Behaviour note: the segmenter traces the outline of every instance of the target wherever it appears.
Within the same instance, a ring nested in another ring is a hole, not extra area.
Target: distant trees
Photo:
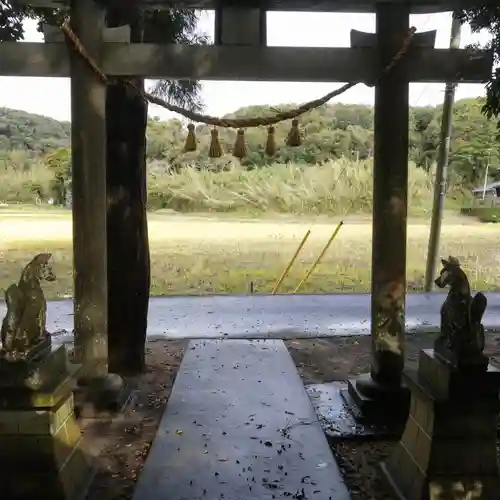
[[[347,157],[353,160],[371,158],[373,151],[373,122],[372,109],[368,106],[335,103],[323,106],[305,115],[300,121],[303,142],[300,147],[290,148],[285,145],[285,138],[290,126],[288,122],[276,125],[277,154],[275,158],[269,159],[264,152],[267,130],[263,128],[245,130],[248,154],[241,163],[248,168],[258,168],[271,162],[313,164],[320,163],[333,158]],[[496,121],[487,119],[482,112],[485,99],[465,99],[456,102],[454,109],[454,120],[449,172],[454,181],[461,180],[465,185],[476,184],[478,179],[483,179],[486,166],[489,162],[490,178],[497,179],[500,162],[500,144],[496,139]],[[19,111],[0,109],[0,170],[3,162],[25,169],[36,159],[46,162],[46,155],[58,149],[69,145],[69,124]],[[187,129],[180,120],[176,118],[165,122],[150,118],[147,123],[146,157],[150,175],[163,175],[169,168],[178,169],[187,164],[214,170],[222,168],[228,163],[228,158],[213,159],[208,157],[210,126],[197,125],[196,132],[198,143],[197,151],[184,154],[183,150]],[[435,161],[439,138],[441,107],[412,107],[410,114],[410,159],[423,169],[429,170]],[[268,114],[271,110],[264,105],[240,109],[228,116],[251,116]],[[219,135],[224,150],[230,154],[237,133],[233,130],[221,129]]]

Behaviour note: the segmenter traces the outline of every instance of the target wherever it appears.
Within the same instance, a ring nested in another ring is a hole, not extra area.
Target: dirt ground
[[[371,340],[370,336],[331,338],[285,341],[287,346],[294,360],[303,379],[306,384],[345,380],[362,373],[370,371],[371,347]],[[406,360],[406,367],[413,368],[417,366],[419,350],[432,347],[435,336],[434,334],[407,335],[405,344]],[[488,334],[487,343],[484,353],[489,356],[492,363],[500,364],[500,334]]]
[[[147,373],[137,380],[139,393],[136,406],[114,422],[81,422],[87,442],[100,452],[98,462],[98,472],[85,500],[124,500],[132,498],[135,483],[145,461],[187,345],[187,341],[162,341],[158,340],[147,344]],[[370,336],[358,337],[286,341],[287,346],[305,383],[320,383],[349,378],[370,370]],[[352,500],[393,500],[392,496],[379,477],[378,464],[388,456],[394,443],[389,442],[363,443],[350,442],[336,445],[333,450],[352,496]],[[408,336],[406,346],[407,366],[415,365],[419,350],[432,346],[434,335],[421,334]],[[491,358],[492,362],[500,366],[500,335],[489,335],[485,351]]]
[[[184,341],[154,341],[147,344],[147,372],[137,379],[138,394],[133,408],[114,421],[84,421],[80,423],[84,430],[84,439],[99,455],[97,462],[97,473],[85,500],[123,500],[132,498],[135,483],[148,453],[162,415],[188,342]]]

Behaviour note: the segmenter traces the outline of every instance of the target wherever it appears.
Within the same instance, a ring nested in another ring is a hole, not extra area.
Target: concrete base
[[[93,477],[93,458],[84,448],[80,429],[75,419],[72,390],[72,380],[77,367],[34,391],[22,386],[0,387],[0,480],[2,497],[20,500],[29,500],[42,497],[54,500],[72,500],[80,498],[87,490]],[[63,345],[48,355],[53,356],[57,365],[64,351]]]
[[[388,440],[399,440],[404,429],[404,424],[399,426],[388,425],[383,421],[367,421],[362,419],[360,415],[356,418],[353,410],[355,406],[348,393],[347,384],[343,382],[330,382],[330,383],[306,385],[306,390],[325,433],[330,443],[336,443],[348,440],[359,441]]]
[[[79,383],[74,387],[75,405],[75,411],[77,418],[102,419],[112,419],[118,414],[134,404],[136,393],[134,386],[130,383],[125,383],[120,376],[111,373],[107,378],[93,380],[89,383]]]
[[[342,395],[352,413],[358,422],[373,423],[383,423],[390,435],[399,438],[401,435],[408,415],[410,403],[410,393],[407,387],[403,385],[396,387],[387,387],[376,383],[369,374],[364,374],[354,380],[348,380],[347,389],[342,391]]]
[[[486,369],[464,372],[458,371],[435,356],[434,350],[422,350],[420,356],[418,372],[405,372],[405,381],[411,391],[411,407],[404,433],[394,452],[382,468],[387,480],[399,497],[408,500],[420,500],[458,498],[477,498],[483,500],[499,499],[500,477],[497,458],[497,422],[499,407],[500,371],[490,365]]]

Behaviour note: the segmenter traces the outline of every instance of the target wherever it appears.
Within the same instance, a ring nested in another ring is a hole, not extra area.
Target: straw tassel
[[[196,143],[195,128],[194,124],[188,124],[188,132],[184,148],[184,152],[191,152],[196,151],[196,147],[197,147]]]
[[[275,129],[273,126],[269,126],[268,131],[267,139],[266,143],[265,150],[266,155],[270,156],[274,156],[276,154],[276,150]]]
[[[244,130],[240,128],[237,132],[237,134],[235,142],[233,149],[233,156],[237,158],[242,159],[246,154],[246,146],[245,141]]]
[[[215,128],[211,130],[211,140],[209,150],[209,157],[214,158],[221,157],[222,155],[222,150],[219,139],[218,134],[218,130]]]
[[[286,139],[286,144],[291,147],[296,147],[301,145],[301,140],[299,127],[299,123],[297,119],[293,119],[292,122],[291,128],[288,134],[287,141]]]

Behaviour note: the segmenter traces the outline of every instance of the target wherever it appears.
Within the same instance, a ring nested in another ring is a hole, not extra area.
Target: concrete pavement
[[[288,294],[284,295],[231,295],[154,297],[150,298],[148,337],[177,339],[258,338],[286,339],[359,335],[368,335],[370,330],[370,294],[342,294],[314,295]],[[437,292],[425,293],[412,293],[407,295],[406,318],[408,332],[416,332],[420,330],[435,331],[439,328],[439,311],[446,294]],[[48,308],[48,330],[54,333],[54,341],[63,342],[72,341],[73,319],[73,305],[71,300],[49,301]],[[489,303],[483,322],[487,330],[500,330],[500,293],[486,293]],[[0,302],[0,318],[5,315],[5,304]]]

